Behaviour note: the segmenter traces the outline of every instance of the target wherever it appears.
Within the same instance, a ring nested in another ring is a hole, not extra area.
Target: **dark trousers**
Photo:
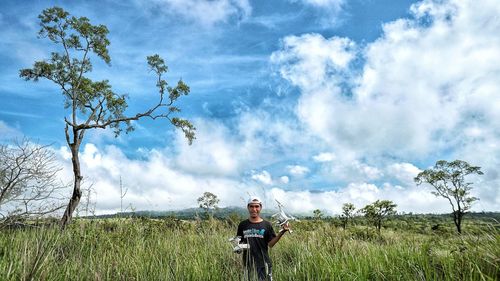
[[[266,267],[247,267],[248,273],[248,280],[251,281],[257,280],[260,281],[272,281],[272,269],[271,265]]]

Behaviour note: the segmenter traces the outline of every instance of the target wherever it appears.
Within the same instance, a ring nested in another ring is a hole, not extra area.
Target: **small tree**
[[[398,206],[389,200],[378,200],[373,203],[366,206],[360,210],[364,214],[368,221],[371,221],[375,226],[380,235],[380,232],[383,220],[387,216],[396,214],[396,209],[394,209]]]
[[[321,220],[323,216],[323,214],[321,210],[320,209],[316,209],[313,211],[314,219],[317,220]]]
[[[64,117],[66,141],[71,151],[74,177],[73,193],[61,220],[62,229],[69,223],[82,195],[81,184],[83,177],[81,172],[79,156],[79,149],[87,130],[112,128],[116,136],[123,130],[122,126],[126,125],[126,133],[133,130],[131,122],[146,117],[153,119],[165,118],[174,126],[181,129],[191,145],[194,138],[194,127],[189,121],[170,116],[181,110],[173,104],[180,96],[189,94],[189,87],[180,79],[175,87],[171,87],[162,77],[168,70],[167,65],[159,55],[147,56],[147,62],[151,71],[155,73],[157,77],[156,86],[159,92],[158,101],[155,105],[144,111],[130,116],[125,116],[125,111],[128,107],[126,95],[119,95],[112,91],[108,80],[104,80],[95,82],[87,76],[92,71],[91,54],[95,55],[109,65],[111,60],[108,50],[109,41],[107,37],[108,31],[107,27],[103,25],[92,25],[88,18],[70,16],[68,12],[58,7],[44,9],[39,16],[41,29],[38,34],[42,38],[47,38],[59,46],[59,52],[52,52],[49,60],[38,61],[34,63],[33,68],[20,70],[20,76],[26,80],[38,81],[41,77],[51,81],[59,87],[63,95],[65,108],[69,110],[69,117]]]
[[[214,210],[218,209],[218,204],[220,200],[218,199],[216,195],[210,192],[205,192],[202,196],[197,199],[198,204],[199,202],[199,207],[205,210],[206,215],[212,218]]]
[[[420,173],[414,179],[417,185],[421,185],[423,183],[427,183],[434,187],[436,191],[431,192],[435,195],[446,198],[452,207],[452,212],[454,223],[459,234],[463,230],[461,228],[463,216],[470,210],[472,203],[479,199],[470,195],[470,191],[472,188],[472,183],[465,181],[465,176],[473,174],[482,175],[483,173],[480,169],[480,167],[472,166],[466,162],[461,160],[456,160],[452,162],[448,162],[444,160],[441,160],[436,162],[435,166]]]
[[[342,211],[341,218],[343,230],[344,228],[345,230],[350,219],[354,216],[355,206],[351,203],[344,203],[342,207]]]
[[[17,222],[29,217],[34,218],[40,217],[57,211],[64,207],[59,194],[65,187],[58,179],[57,175],[61,168],[57,164],[54,153],[45,146],[38,145],[27,140],[20,142],[15,141],[13,146],[5,145],[0,145],[0,224],[5,224]]]

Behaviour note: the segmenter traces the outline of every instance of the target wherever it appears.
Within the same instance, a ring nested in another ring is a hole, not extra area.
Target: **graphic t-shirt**
[[[243,221],[239,224],[237,232],[237,236],[240,236],[242,239],[240,243],[245,243],[249,244],[250,248],[250,255],[248,255],[248,251],[243,251],[243,261],[245,265],[250,266],[261,267],[265,267],[266,262],[271,267],[271,261],[269,257],[268,250],[268,244],[276,235],[270,222],[264,220],[258,223],[252,223],[248,219]]]

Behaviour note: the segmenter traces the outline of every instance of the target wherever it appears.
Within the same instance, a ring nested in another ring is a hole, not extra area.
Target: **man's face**
[[[258,218],[260,215],[261,208],[262,208],[260,204],[256,203],[249,203],[247,207],[249,214],[251,218]]]

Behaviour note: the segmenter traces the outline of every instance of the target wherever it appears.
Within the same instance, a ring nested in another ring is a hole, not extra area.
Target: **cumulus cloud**
[[[334,74],[342,73],[348,67],[350,62],[354,59],[356,54],[354,51],[356,47],[355,43],[351,39],[345,38],[333,37],[329,39],[325,39],[322,35],[316,34],[306,34],[301,36],[287,36],[282,41],[283,49],[272,54],[271,61],[275,64],[279,65],[279,71],[282,77],[288,80],[293,84],[305,90],[313,91],[329,85],[335,86],[334,82],[341,82]],[[329,79],[334,79],[329,83],[325,83]]]
[[[342,157],[333,163],[323,160],[329,158],[316,156],[314,160],[321,163],[323,174],[339,177],[347,182],[358,180],[373,180],[391,177],[407,189],[411,189],[412,177],[420,170],[412,164],[424,160],[433,162],[442,157],[463,159],[481,167],[489,173],[482,179],[478,192],[486,199],[480,203],[490,207],[499,202],[498,175],[494,170],[498,167],[500,135],[500,101],[496,95],[500,90],[500,83],[495,74],[500,72],[500,37],[498,31],[500,27],[500,6],[493,0],[478,5],[475,1],[439,1],[427,0],[414,4],[411,8],[411,17],[383,24],[383,35],[375,41],[364,46],[358,46],[348,38],[326,38],[318,34],[284,37],[282,48],[271,55],[271,61],[276,65],[281,76],[300,90],[301,94],[296,109],[297,116],[313,135],[318,136],[332,147],[336,155]],[[360,71],[353,67],[354,61],[364,63]],[[391,164],[389,159],[400,159],[407,163]]]
[[[334,160],[335,158],[335,154],[326,152],[324,152],[317,155],[313,156],[313,160],[317,162],[330,162]]]
[[[143,159],[130,159],[116,146],[107,146],[101,149],[92,144],[86,144],[80,155],[83,175],[87,185],[91,185],[95,191],[94,197],[97,214],[118,212],[120,208],[120,177],[124,188],[128,189],[123,206],[131,206],[137,210],[168,210],[195,207],[197,198],[207,190],[215,194],[221,199],[220,206],[242,206],[241,200],[249,194],[258,195],[267,203],[266,208],[276,209],[271,203],[276,199],[285,204],[286,208],[295,214],[312,214],[313,209],[321,209],[330,215],[339,214],[343,203],[351,203],[360,208],[379,199],[391,200],[398,204],[398,211],[423,213],[432,212],[450,212],[449,207],[444,199],[434,196],[429,192],[433,189],[428,186],[400,186],[386,182],[379,185],[366,182],[350,183],[339,189],[312,192],[308,190],[291,191],[280,188],[263,189],[261,184],[271,184],[272,178],[268,171],[256,172],[252,175],[254,182],[230,178],[225,176],[192,174],[180,169],[175,165],[170,156],[163,151],[149,150]],[[64,168],[62,177],[69,183],[72,179],[70,152],[65,146],[58,151]],[[398,171],[402,175],[414,172],[414,167],[405,163],[391,165],[390,169]],[[487,200],[476,206],[474,210],[495,210],[496,202]],[[285,184],[288,180],[288,176],[282,176],[279,180]]]
[[[297,165],[288,165],[287,168],[288,172],[294,176],[303,176],[311,171],[310,170],[308,167]]]
[[[450,212],[450,208],[445,199],[436,197],[430,193],[430,189],[413,187],[411,188],[403,188],[386,183],[380,187],[369,183],[352,183],[336,191],[311,192],[306,190],[300,191],[286,191],[282,189],[276,188],[271,189],[267,195],[270,198],[275,198],[285,205],[286,209],[294,213],[311,215],[314,209],[319,209],[323,210],[330,215],[339,215],[342,211],[342,205],[345,203],[353,203],[357,209],[359,209],[379,199],[391,200],[398,204],[397,210],[406,212],[427,213],[431,210],[434,212],[443,213]]]
[[[322,168],[323,172],[323,176],[330,178],[338,182],[342,182],[346,183],[349,182],[372,181],[381,178],[384,174],[382,170],[374,166],[369,165],[360,161],[360,160],[347,157],[343,157],[342,160],[333,162],[327,162],[323,163]]]
[[[335,6],[340,7],[343,3],[345,1],[341,0],[303,0],[303,2],[308,4],[320,7],[324,7]]]
[[[412,185],[414,182],[414,178],[423,170],[421,170],[412,164],[410,163],[393,163],[395,164],[390,164],[386,169],[388,176],[389,176],[408,186]]]
[[[280,178],[280,182],[284,184],[290,183],[289,182],[290,180],[288,176],[281,176]]]
[[[248,0],[216,0],[212,1],[204,0],[151,0],[147,2],[138,2],[142,5],[150,6],[151,9],[159,9],[171,15],[179,15],[188,21],[197,22],[204,26],[211,26],[217,23],[223,22],[227,22],[234,17],[241,20],[251,15],[252,8]]]
[[[280,66],[280,75],[303,90],[297,111],[300,118],[317,134],[330,143],[339,143],[353,149],[394,154],[398,156],[413,156],[442,149],[457,142],[459,137],[463,137],[462,128],[470,126],[497,127],[499,101],[493,96],[499,83],[493,74],[498,71],[500,56],[497,46],[500,39],[493,30],[500,25],[497,17],[498,5],[491,1],[480,7],[471,1],[452,1],[448,4],[427,1],[413,6],[414,19],[401,19],[384,25],[384,35],[379,39],[357,52],[352,41],[346,38],[333,37],[328,39],[316,34],[286,37],[283,41],[283,49],[273,54],[272,61]],[[349,70],[349,63],[356,57],[363,57],[365,61],[364,69],[359,75]],[[421,25],[424,16],[433,22],[429,25]],[[477,124],[478,119],[484,120],[484,124]],[[345,90],[342,86],[354,84]]]
[[[294,120],[274,115],[262,109],[255,109],[251,110],[242,110],[237,117],[233,118],[230,125],[226,124],[219,120],[195,119],[194,123],[197,128],[196,141],[189,146],[179,131],[175,142],[176,151],[176,163],[183,170],[196,174],[215,174],[236,177],[243,173],[274,163],[277,159],[283,157],[282,152],[287,150],[287,157],[304,156],[309,155],[311,149],[310,144],[310,136],[304,136]]]
[[[138,210],[166,210],[187,208],[196,206],[196,200],[204,191],[209,191],[217,195],[221,200],[221,206],[234,205],[239,205],[239,198],[249,191],[258,191],[257,186],[228,178],[223,176],[191,174],[176,167],[175,162],[164,153],[156,150],[150,150],[144,159],[130,159],[118,148],[114,146],[107,146],[102,150],[92,144],[86,144],[80,154],[82,173],[87,183],[92,185],[96,193],[95,197],[97,213],[109,213],[118,211],[120,206],[120,189],[119,182],[121,177],[123,186],[129,190],[124,198],[124,205],[131,205]],[[70,155],[67,148],[63,147],[59,151],[65,170],[65,178],[70,181],[72,177]]]
[[[264,170],[260,173],[258,173],[254,171],[254,174],[250,177],[253,179],[257,181],[266,185],[271,185],[273,182],[271,175],[269,172]]]
[[[338,190],[316,192],[312,192],[307,190],[297,191],[287,191],[277,188],[272,188],[266,196],[277,199],[284,204],[288,211],[298,214],[306,214],[311,215],[315,209],[320,209],[331,215],[339,215],[342,211],[342,205],[345,203],[353,203],[357,209],[359,209],[378,200],[390,200],[396,203],[398,212],[431,213],[447,213],[451,212],[451,207],[446,199],[431,194],[432,188],[423,186],[412,186],[404,187],[388,183],[384,183],[379,186],[374,184],[360,182],[362,183],[351,183],[344,187]],[[486,210],[496,210],[495,204],[491,202],[479,204],[478,203],[473,206],[473,210],[477,211]]]
[[[496,15],[500,8],[494,1],[486,1],[484,5],[479,6],[472,1],[456,1],[444,2],[424,1],[412,7],[414,19],[401,19],[384,25],[384,36],[359,51],[349,39],[335,37],[328,39],[316,34],[288,37],[283,40],[283,49],[273,54],[272,61],[278,65],[281,76],[300,88],[302,93],[297,109],[298,115],[314,133],[320,136],[327,142],[364,153],[387,154],[415,159],[433,152],[452,147],[466,140],[469,144],[471,139],[492,130],[500,130],[499,113],[500,103],[495,96],[500,84],[493,73],[499,72],[500,52],[497,47],[500,42],[500,36],[495,32],[500,26],[500,21]],[[356,57],[362,57],[365,62],[363,70],[359,75],[347,66]],[[344,84],[354,85],[345,89]],[[428,24],[422,25],[424,18]]]
[[[188,145],[186,141],[181,137],[176,137],[176,145],[179,151],[175,158],[177,166],[189,173],[202,175],[204,174],[217,175],[234,176],[241,172],[243,162],[238,159],[251,159],[252,154],[257,150],[256,144],[248,143],[242,145],[237,138],[231,136],[228,128],[217,122],[199,120],[195,122],[197,129],[197,139],[192,145]]]

